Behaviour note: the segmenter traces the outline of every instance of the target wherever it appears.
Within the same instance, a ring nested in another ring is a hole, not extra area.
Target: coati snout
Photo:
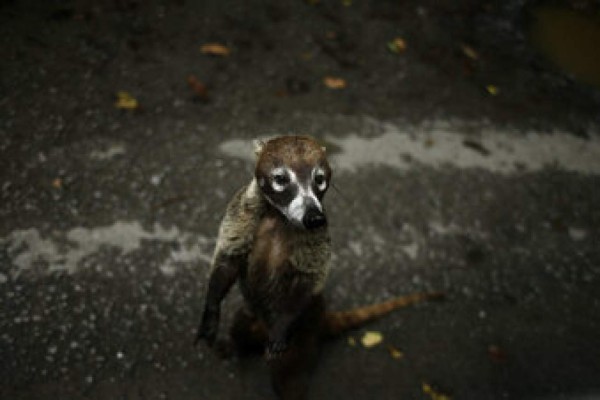
[[[328,223],[325,214],[320,210],[314,206],[307,209],[302,220],[303,225],[307,229],[316,229],[324,226]]]

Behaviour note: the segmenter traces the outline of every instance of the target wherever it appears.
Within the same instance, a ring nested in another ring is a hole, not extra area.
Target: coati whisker
[[[332,182],[329,183],[329,184],[344,201],[348,204],[352,204],[352,201],[346,197],[340,189]]]
[[[324,196],[331,184],[332,172],[324,149],[313,138],[306,136],[283,136],[264,141],[254,141],[257,158],[254,176],[249,185],[239,190],[228,205],[220,227],[214,254],[203,316],[197,334],[195,343],[202,339],[210,345],[215,344],[220,317],[220,304],[234,283],[239,281],[246,306],[237,313],[230,335],[237,346],[244,348],[263,348],[270,367],[273,386],[280,399],[304,399],[308,390],[307,378],[316,362],[320,345],[323,340],[382,316],[394,310],[417,302],[440,297],[439,293],[419,293],[343,312],[326,312],[322,291],[329,272],[331,244],[323,201]]]

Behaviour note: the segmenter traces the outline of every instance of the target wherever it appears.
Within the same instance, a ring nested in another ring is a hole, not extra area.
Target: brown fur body
[[[273,327],[284,313],[298,314],[311,298],[321,292],[327,275],[330,251],[330,241],[325,227],[318,232],[307,232],[291,226],[272,210],[265,215],[258,225],[252,250],[249,255],[247,268],[241,271],[240,287],[251,309],[265,321],[269,327]]]

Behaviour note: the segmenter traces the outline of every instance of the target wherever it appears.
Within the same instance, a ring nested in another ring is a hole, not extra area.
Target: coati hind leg
[[[303,337],[295,337],[292,341],[291,346],[282,354],[276,358],[269,359],[268,362],[271,372],[272,387],[280,400],[303,400],[307,398],[309,383],[313,372],[317,364],[320,351],[320,341],[318,335],[313,334]]]
[[[272,386],[279,399],[286,400],[302,400],[307,398],[308,387],[310,378],[318,360],[320,340],[316,330],[303,326],[301,330],[296,332],[291,339],[289,347],[276,357],[268,358],[268,363],[271,373]],[[237,354],[243,356],[263,353],[269,338],[268,331],[264,323],[245,307],[241,307],[236,313],[230,332],[232,343]]]
[[[305,310],[295,323],[293,327],[293,332],[289,340],[289,347],[277,357],[268,358],[273,388],[281,400],[299,400],[307,398],[310,379],[318,363],[321,347],[321,324],[325,314],[325,308],[323,296],[319,295],[314,297]]]

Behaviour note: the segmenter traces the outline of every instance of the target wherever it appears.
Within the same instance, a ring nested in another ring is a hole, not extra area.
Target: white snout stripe
[[[292,170],[288,170],[291,182],[296,183],[298,191],[296,196],[285,209],[284,212],[290,220],[301,224],[307,209],[311,204],[317,207],[322,213],[322,205],[314,193],[311,187],[311,182],[303,184],[298,181],[297,175]]]

